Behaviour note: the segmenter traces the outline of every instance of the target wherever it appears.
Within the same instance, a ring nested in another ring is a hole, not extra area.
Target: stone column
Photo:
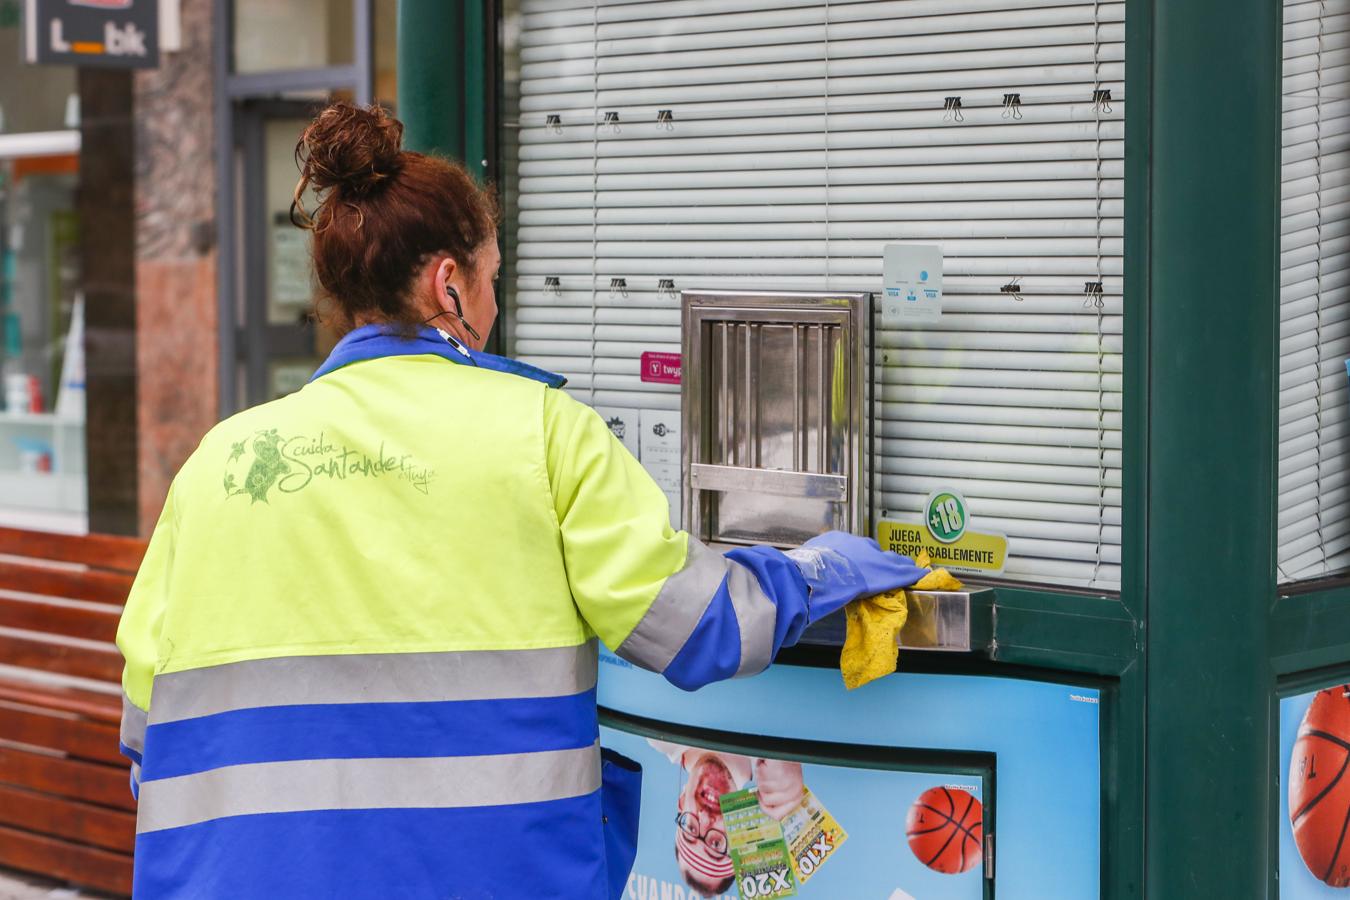
[[[140,531],[152,531],[172,477],[218,417],[218,327],[215,234],[216,210],[213,107],[214,89],[212,17],[211,0],[182,0],[183,49],[162,55],[160,68],[135,73],[136,129],[136,249],[140,484],[139,489]]]

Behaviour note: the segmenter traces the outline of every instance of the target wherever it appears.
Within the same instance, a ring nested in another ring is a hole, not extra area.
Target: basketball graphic
[[[1291,755],[1288,795],[1290,816],[1294,839],[1301,858],[1312,874],[1330,886],[1340,888],[1350,887],[1350,771],[1350,684],[1318,691],[1304,716]]]
[[[932,870],[946,874],[959,874],[970,870],[980,862],[983,843],[982,803],[970,793],[958,788],[937,787],[924,791],[909,809],[906,829],[910,848],[918,859]]]

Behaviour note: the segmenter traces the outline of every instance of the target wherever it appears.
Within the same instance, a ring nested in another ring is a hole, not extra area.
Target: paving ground
[[[92,900],[102,895],[86,893],[52,882],[22,873],[0,868],[0,900],[72,900],[88,898]]]

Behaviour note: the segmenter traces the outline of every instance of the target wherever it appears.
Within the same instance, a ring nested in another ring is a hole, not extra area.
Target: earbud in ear
[[[446,290],[454,305],[454,310],[455,314],[467,332],[476,341],[481,340],[480,336],[464,317],[460,298],[455,288],[451,285],[447,283]]]

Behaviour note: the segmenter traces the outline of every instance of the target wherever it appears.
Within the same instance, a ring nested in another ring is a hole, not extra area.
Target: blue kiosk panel
[[[640,848],[625,899],[722,897],[756,900],[786,896],[857,900],[1042,900],[1048,896],[1089,900],[1100,896],[1100,731],[1098,691],[1080,687],[1008,678],[900,673],[847,693],[837,670],[781,665],[756,678],[723,683],[688,694],[606,652],[601,654],[600,705],[609,713],[601,742],[641,763],[644,770]],[[804,789],[810,804],[785,814],[782,792]],[[745,881],[781,856],[792,873]],[[745,790],[758,791],[759,805],[742,808],[735,801]],[[793,858],[815,845],[821,860]],[[732,865],[738,843],[742,858]]]

